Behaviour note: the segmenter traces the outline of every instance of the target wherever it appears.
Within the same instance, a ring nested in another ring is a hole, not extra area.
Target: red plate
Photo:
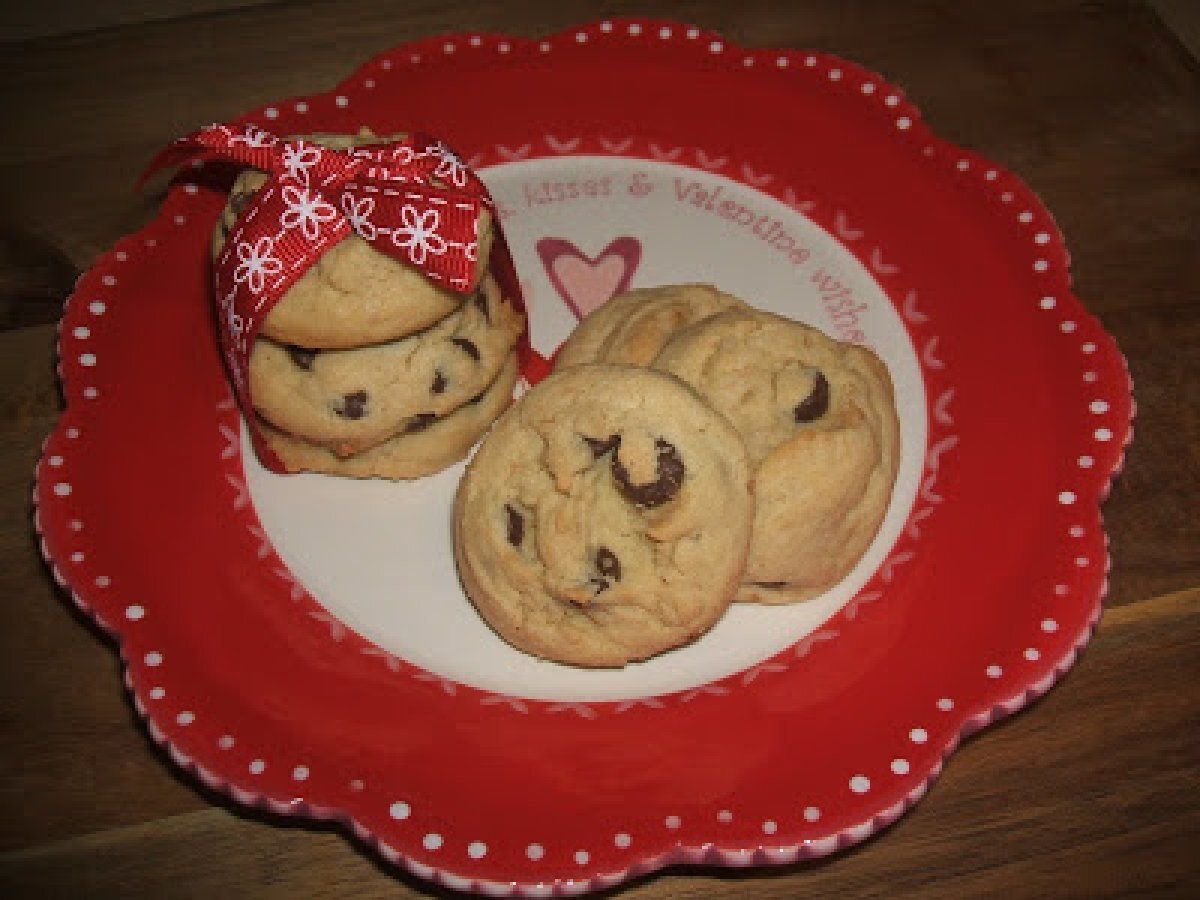
[[[1128,444],[1133,406],[1127,369],[1113,341],[1070,292],[1067,252],[1048,212],[1011,173],[933,136],[901,92],[857,65],[819,53],[739,49],[715,34],[675,23],[625,20],[594,23],[539,42],[484,34],[434,38],[381,54],[329,93],[275,104],[245,116],[278,132],[422,129],[442,136],[478,166],[504,208],[505,224],[530,301],[533,344],[548,355],[580,313],[621,285],[704,279],[879,350],[896,376],[906,455],[889,519],[863,565],[837,590],[801,610],[738,609],[695,646],[621,673],[588,673],[529,663],[480,626],[453,578],[446,515],[458,468],[410,486],[269,475],[249,456],[212,337],[205,244],[224,196],[185,172],[173,185],[157,220],[112,248],[80,282],[62,321],[59,358],[68,406],[38,465],[36,495],[44,553],[78,605],[119,638],[133,699],[155,738],[189,771],[248,805],[343,823],[388,859],[455,888],[535,895],[600,888],[671,863],[765,864],[824,855],[872,835],[921,797],[961,738],[1044,693],[1074,661],[1099,616],[1109,556],[1098,510]],[[364,544],[328,539],[360,528]]]

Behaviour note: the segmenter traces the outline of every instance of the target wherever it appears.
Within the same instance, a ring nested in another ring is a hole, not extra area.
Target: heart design
[[[641,242],[634,237],[622,236],[613,240],[594,258],[584,255],[572,242],[559,238],[543,238],[537,242],[536,248],[554,288],[578,319],[582,319],[615,295],[627,290],[641,258]]]

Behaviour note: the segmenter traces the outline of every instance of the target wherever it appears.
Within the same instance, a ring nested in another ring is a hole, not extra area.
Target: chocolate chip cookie
[[[511,352],[498,377],[482,394],[445,416],[421,415],[413,417],[404,432],[356,455],[342,458],[327,447],[312,443],[280,431],[265,423],[260,423],[260,430],[268,444],[289,472],[313,472],[359,478],[412,479],[435,473],[464,458],[480,437],[509,404],[518,375],[516,354]]]
[[[502,296],[499,286],[489,275],[464,306],[422,332],[391,342],[358,348],[330,350],[283,344],[260,336],[250,353],[250,398],[258,414],[276,429],[327,447],[340,456],[354,455],[412,429],[419,420],[446,415],[483,391],[495,380],[524,328],[524,315]]]
[[[548,659],[581,666],[611,667],[646,658],[691,641],[709,629],[725,611],[741,580],[753,517],[749,461],[742,441],[731,425],[677,378],[648,368],[591,363],[557,371],[538,384],[501,416],[480,444],[458,488],[454,510],[455,554],[463,586],[480,613],[498,634],[520,650]]]
[[[415,333],[445,317],[461,305],[464,295],[442,287],[405,263],[373,248],[367,241],[352,233],[328,249],[291,287],[264,318],[260,333],[278,342],[322,349],[347,348],[389,341]],[[212,252],[215,260],[237,220],[267,179],[265,173],[249,168],[238,174],[212,236]],[[399,138],[380,138],[367,131],[356,136],[319,134],[303,136],[308,140],[340,150],[372,143],[382,143]],[[484,208],[477,223],[478,245],[475,275],[476,284],[486,269],[493,238],[492,219]]]
[[[666,343],[652,366],[672,373],[694,387],[708,403],[732,423],[745,441],[753,465],[756,508],[753,536],[740,599],[765,603],[783,603],[806,599],[828,590],[851,570],[875,536],[889,504],[899,458],[899,431],[891,380],[885,365],[869,349],[836,341],[814,328],[764,311],[746,309],[723,312],[680,331]]]
[[[614,296],[580,322],[557,352],[555,367],[563,368],[589,362],[603,362],[648,365],[663,345],[677,330],[723,310],[746,307],[743,301],[706,284],[681,284],[631,290]]]

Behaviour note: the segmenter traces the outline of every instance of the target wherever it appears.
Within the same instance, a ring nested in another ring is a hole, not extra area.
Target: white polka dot
[[[628,34],[636,36],[641,34],[642,28],[640,24],[636,23],[631,23],[628,27]]]
[[[160,686],[156,686],[149,691],[150,698],[154,700],[161,700],[166,696],[166,692],[164,688]]]
[[[709,46],[709,51],[714,54],[718,54],[722,52],[724,48],[724,46],[721,42],[717,41],[712,41]]]
[[[777,832],[778,828],[777,822],[773,820],[767,820],[762,823],[762,831],[766,834],[774,834]]]
[[[349,100],[346,96],[342,95],[335,96],[335,105],[341,108],[346,108],[349,104]]]
[[[1075,493],[1070,491],[1061,491],[1058,496],[1058,502],[1063,505],[1070,505],[1076,502],[1077,497]]]
[[[1048,270],[1049,264],[1047,260],[1043,259],[1036,259],[1033,265],[1033,269],[1038,272],[1044,272]]]
[[[541,42],[539,45],[539,50],[542,52],[548,52],[551,50],[551,46],[549,42]]]
[[[913,743],[924,744],[928,739],[928,735],[925,729],[919,727],[912,729],[909,733],[909,738]]]
[[[1083,455],[1078,458],[1077,463],[1081,468],[1091,468],[1094,464],[1094,457],[1087,455]]]
[[[162,664],[164,657],[159,651],[151,651],[144,655],[143,660],[146,665],[152,667],[156,667]]]
[[[96,365],[97,361],[96,355],[92,353],[83,353],[78,358],[79,363],[86,367],[92,367]]]
[[[498,52],[505,54],[509,53],[511,49],[511,45],[507,42],[500,42],[497,46]]]
[[[1001,666],[994,664],[988,666],[985,670],[987,677],[994,679],[1000,678],[1003,674],[1003,670]]]
[[[468,846],[467,851],[469,856],[473,859],[479,859],[485,856],[488,850],[487,844],[481,841],[473,841]]]
[[[1064,584],[1057,584],[1054,589],[1054,593],[1058,596],[1064,596],[1068,594],[1069,590],[1068,586]]]
[[[1098,379],[1098,372],[1089,370],[1083,373],[1083,381],[1086,383],[1095,383]]]
[[[389,808],[389,814],[392,819],[399,820],[407,819],[411,813],[411,808],[409,804],[403,801],[394,801]]]
[[[83,397],[87,399],[95,399],[99,396],[99,392],[97,388],[93,386],[87,386],[82,393]]]
[[[588,35],[584,32],[577,32],[575,38],[578,43],[586,43],[588,39]]]
[[[294,104],[294,108],[296,112],[300,113],[304,113],[308,111],[309,107],[306,101],[299,101]]]
[[[868,82],[862,85],[860,89],[864,95],[870,95],[874,93],[876,89],[876,84]]]
[[[1088,557],[1084,556],[1077,556],[1074,561],[1075,565],[1080,568],[1085,568],[1089,565],[1090,561]]]
[[[663,26],[659,31],[660,38],[665,39],[670,38],[672,34],[672,28]]]
[[[186,217],[182,215],[176,215],[172,218],[175,225],[180,226],[186,224]]]
[[[725,823],[731,822],[733,818],[732,812],[728,810],[722,810],[718,812],[717,817],[718,821]]]
[[[363,87],[366,89],[371,89],[375,88],[376,84],[375,80],[371,78],[366,78],[363,82]]]
[[[842,70],[835,68],[830,70],[829,71],[827,77],[832,81],[836,81],[840,80],[842,76]]]
[[[64,497],[70,495],[72,491],[72,485],[65,482],[59,482],[54,485],[53,490],[55,495]]]
[[[1048,243],[1050,239],[1050,235],[1045,232],[1040,232],[1035,235],[1034,239],[1037,244],[1044,244]]]
[[[535,843],[530,843],[526,849],[526,856],[531,860],[536,861],[542,859],[545,853],[545,849],[541,844]]]
[[[1042,621],[1040,626],[1043,632],[1050,633],[1057,631],[1058,627],[1057,621],[1048,617]]]
[[[804,809],[803,814],[804,819],[809,822],[815,822],[820,818],[821,814],[820,809],[814,806],[809,806]]]
[[[898,775],[906,775],[910,770],[910,764],[906,759],[899,758],[892,760],[890,767],[892,772]]]
[[[1000,194],[1000,200],[1005,203],[1010,203],[1014,199],[1014,195],[1011,191],[1006,191]]]
[[[126,618],[132,621],[136,621],[141,620],[145,614],[144,606],[134,604],[127,607],[125,611]]]
[[[104,275],[101,280],[104,285],[109,287],[113,286],[117,283],[117,279],[111,275]]]
[[[197,194],[199,189],[197,185],[193,183],[189,183],[184,186],[185,193],[192,195]]]
[[[692,27],[687,30],[686,34],[687,38],[694,40],[699,37],[700,33],[699,29],[695,27]]]
[[[444,843],[443,838],[440,834],[434,833],[428,833],[423,838],[422,842],[424,847],[428,850],[432,851],[440,849]]]
[[[894,107],[898,105],[900,101],[899,96],[895,95],[889,95],[884,99],[885,104],[890,107]]]
[[[89,338],[91,334],[90,329],[84,326],[80,326],[75,328],[72,333],[75,338],[83,340]]]
[[[76,551],[71,554],[70,558],[72,562],[76,563],[80,563],[84,561],[85,557],[84,553],[80,551]]]
[[[66,434],[68,438],[75,439],[79,437],[81,432],[78,428],[74,427],[67,428]]]
[[[811,55],[805,57],[804,61],[805,67],[815,67],[817,61],[815,57]]]
[[[195,720],[195,714],[190,711],[181,711],[176,717],[177,723],[182,726],[186,726],[192,724]]]
[[[149,248],[153,248],[157,246],[158,242],[156,238],[147,238],[144,242],[145,246]],[[197,162],[201,162],[198,159]]]
[[[984,176],[987,181],[993,181],[997,179],[999,172],[995,169],[990,169],[986,171]]]
[[[961,171],[965,171],[969,169],[970,164],[967,159],[960,159],[957,163],[957,169]]]
[[[617,848],[624,849],[628,848],[631,844],[632,840],[631,836],[627,833],[622,832],[615,835],[613,840],[614,844]]]
[[[473,47],[477,47],[481,46],[482,42],[482,38],[477,35],[473,35],[469,40],[470,45]]]
[[[789,60],[786,56],[781,56],[776,59],[776,66],[779,68],[787,68],[789,65]]]
[[[1099,428],[1094,432],[1094,436],[1097,441],[1104,442],[1110,441],[1112,439],[1113,435],[1112,431],[1107,428]]]
[[[743,67],[749,68],[754,66],[755,62],[754,57],[748,56],[743,59]]]
[[[871,786],[870,779],[864,775],[859,774],[852,777],[849,782],[849,787],[852,792],[860,794],[868,792]]]
[[[226,734],[219,738],[218,742],[218,747],[224,750],[232,749],[236,742],[233,736]]]
[[[1025,210],[1020,213],[1018,217],[1019,221],[1023,223],[1030,223],[1033,219],[1033,215],[1031,211]]]
[[[1069,530],[1069,534],[1073,537],[1082,537],[1085,533],[1085,529],[1081,526],[1075,525],[1077,526],[1072,526]]]
[[[261,759],[255,759],[248,765],[248,771],[252,774],[256,775],[261,774],[265,771],[266,765],[265,761]]]
[[[94,584],[98,587],[107,587],[111,585],[111,577],[104,575],[99,575],[94,580]]]
[[[1082,351],[1089,354],[1093,353],[1097,350],[1097,345],[1093,342],[1085,342],[1081,347]]]
[[[1042,309],[1047,310],[1053,309],[1056,305],[1056,298],[1052,296],[1045,296],[1041,298],[1039,305]]]
[[[575,862],[579,865],[586,865],[590,859],[590,854],[585,850],[578,850],[574,855]]]
[[[669,815],[664,821],[665,827],[671,830],[675,830],[681,828],[681,818],[677,815]]]
[[[47,460],[48,464],[53,467],[60,467],[63,465],[64,459],[61,455],[52,455]]]
[[[1040,652],[1035,648],[1029,647],[1031,648],[1026,648],[1023,654],[1025,659],[1032,662],[1037,661],[1040,657]]]
[[[902,117],[896,120],[897,127],[902,130],[906,130],[912,125],[911,120],[907,117]]]
[[[106,310],[106,304],[102,301],[94,301],[89,304],[89,311],[95,315],[102,315]]]
[[[1064,333],[1073,333],[1077,328],[1077,323],[1071,320],[1066,320],[1060,324],[1060,330]]]
[[[264,115],[269,119],[275,119],[278,117],[279,113],[278,109],[274,107],[267,107],[264,111]]]
[[[359,792],[365,790],[365,782],[360,779],[352,779],[349,784],[350,791]]]
[[[127,252],[123,251],[119,251],[115,254],[115,258],[119,261],[123,262],[128,260],[129,257]],[[190,187],[195,187],[194,185],[190,185]]]
[[[311,773],[308,767],[303,765],[298,765],[293,769],[292,776],[293,780],[298,781],[306,781]]]

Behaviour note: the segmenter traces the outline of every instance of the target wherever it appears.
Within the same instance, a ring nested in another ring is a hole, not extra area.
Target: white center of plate
[[[789,206],[731,179],[677,165],[611,157],[564,157],[505,164],[481,172],[497,202],[528,305],[533,345],[549,356],[577,321],[572,306],[585,311],[627,276],[631,288],[683,282],[708,282],[757,306],[813,325],[836,337],[869,344],[888,365],[897,391],[903,449],[893,501],[879,534],[857,567],[831,592],[802,604],[777,608],[735,604],[713,630],[692,644],[620,670],[585,670],[537,660],[506,645],[477,615],[458,581],[451,545],[450,510],[463,464],[414,482],[359,481],[316,475],[277,476],[261,468],[244,434],[243,453],[251,496],[263,526],[281,557],[314,598],[339,620],[389,652],[442,677],[505,695],[560,701],[614,700],[682,691],[753,666],[809,634],[853,597],[885,558],[904,526],[920,480],[926,444],[926,401],[917,359],[899,316],[869,272],[829,234]]]

